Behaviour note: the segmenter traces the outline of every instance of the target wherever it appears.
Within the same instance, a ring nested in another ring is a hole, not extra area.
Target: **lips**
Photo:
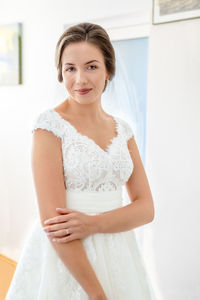
[[[80,92],[86,92],[92,90],[90,89],[80,89],[76,91]]]
[[[79,92],[78,93],[82,95],[87,93],[91,91],[93,89],[80,89],[75,91]]]

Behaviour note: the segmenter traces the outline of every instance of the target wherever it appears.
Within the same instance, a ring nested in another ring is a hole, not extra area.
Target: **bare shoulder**
[[[57,106],[52,108],[54,110],[61,115],[67,115],[65,116],[69,115],[68,111],[68,108],[65,100],[64,102],[63,102]]]
[[[63,103],[57,106],[52,108],[54,110],[59,113],[63,114],[64,112],[63,107]]]

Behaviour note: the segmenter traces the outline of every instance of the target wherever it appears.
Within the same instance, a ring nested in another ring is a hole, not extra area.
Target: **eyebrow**
[[[92,60],[85,63],[85,65],[86,65],[93,62],[98,62],[98,63],[100,62],[96,60]],[[72,63],[66,63],[63,65],[75,65]]]

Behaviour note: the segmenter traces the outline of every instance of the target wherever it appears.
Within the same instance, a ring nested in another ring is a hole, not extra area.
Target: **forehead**
[[[86,42],[79,42],[77,43],[72,43],[65,47],[64,52],[63,50],[61,61],[62,59],[62,64],[67,63],[85,63],[86,61],[95,60],[95,59],[101,62],[105,61],[104,60],[103,56],[99,48],[96,46],[90,43]]]

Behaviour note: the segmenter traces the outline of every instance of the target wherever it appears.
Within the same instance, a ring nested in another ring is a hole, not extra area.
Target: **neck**
[[[105,117],[105,113],[101,105],[101,100],[86,104],[81,104],[70,98],[67,98],[65,102],[65,106],[69,114],[75,116],[79,116],[79,118],[89,121],[94,122],[99,120]]]

